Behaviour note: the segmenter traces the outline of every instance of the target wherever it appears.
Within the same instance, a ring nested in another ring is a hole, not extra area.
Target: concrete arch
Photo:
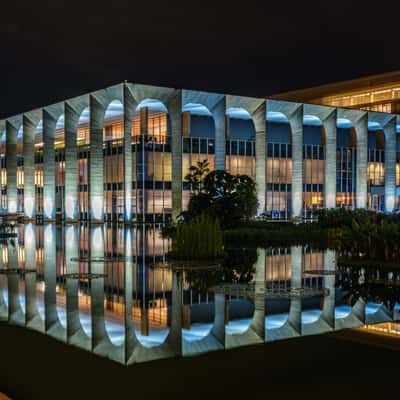
[[[302,312],[301,298],[291,298],[290,303],[289,312],[286,321],[279,327],[265,330],[265,341],[272,341],[284,339],[292,337],[301,336],[302,332],[301,314]],[[303,248],[300,246],[291,246],[291,252],[292,274],[290,287],[294,289],[302,287],[302,262],[303,256],[302,252]]]
[[[89,203],[89,212],[93,222],[96,223],[102,222],[104,217],[104,190],[103,186],[104,178],[103,151],[103,136],[104,120],[107,109],[111,102],[117,100],[122,104],[124,103],[123,89],[123,85],[118,85],[92,93],[89,98],[90,108],[90,157],[89,180],[90,184]]]
[[[125,128],[125,165],[131,165],[131,139],[132,121],[133,115],[137,107],[143,100],[150,99],[156,99],[166,106],[168,112],[170,125],[171,135],[172,169],[172,216],[174,220],[182,211],[182,156],[181,152],[182,148],[182,120],[181,116],[182,110],[182,91],[174,89],[136,84],[128,84],[124,84]],[[132,207],[131,196],[132,188],[131,184],[132,180],[132,172],[130,168],[125,168],[125,209],[127,210],[125,218],[130,221],[132,213],[131,211]]]
[[[363,298],[359,298],[352,308],[348,312],[344,313],[338,317],[336,317],[337,307],[335,309],[335,319],[334,326],[335,330],[339,330],[344,329],[358,327],[365,325],[365,308],[366,304]]]
[[[225,170],[226,146],[226,121],[225,117],[226,111],[226,97],[223,95],[196,91],[182,90],[182,105],[184,109],[187,104],[198,104],[202,105],[208,109],[213,117],[215,129],[215,170]]]
[[[320,334],[326,332],[334,330],[335,298],[335,274],[328,274],[323,277],[323,288],[328,290],[330,292],[324,297],[322,309],[318,318],[315,322],[307,323],[302,322],[302,335]],[[324,251],[324,258],[323,271],[335,271],[335,259],[336,255],[334,250],[328,249]]]
[[[163,343],[158,346],[150,347],[144,346],[138,339],[133,328],[132,327],[128,328],[127,337],[127,364],[128,364],[178,356],[182,355],[182,303],[181,299],[182,293],[182,278],[179,272],[173,272],[172,289],[171,323],[168,335]]]
[[[67,300],[66,304],[67,308],[67,319],[66,338],[68,343],[90,351],[92,348],[90,335],[84,330],[80,313],[79,300],[79,281],[75,279],[66,279],[66,290]],[[78,260],[78,230],[83,228],[75,225],[67,225],[66,228],[65,247],[66,265],[66,270],[67,274],[75,274],[79,272],[77,258]]]
[[[337,129],[336,127],[337,113],[335,108],[315,105],[305,104],[304,107],[304,112],[305,116],[308,115],[318,119],[322,125],[324,135],[322,143],[325,147],[324,182],[324,208],[336,208],[336,147]]]
[[[357,141],[356,179],[356,208],[361,208],[365,209],[367,205],[367,170],[368,148],[368,112],[358,110],[337,108],[337,114],[338,122],[344,119],[350,121],[355,130]]]
[[[385,173],[385,212],[393,212],[396,206],[396,147],[397,143],[396,130],[396,117],[390,114],[372,112],[368,112],[368,123],[376,126],[383,131],[384,135]]]
[[[43,233],[44,257],[44,272],[45,294],[45,332],[55,338],[62,341],[66,341],[66,328],[62,322],[60,312],[57,306],[56,288],[57,280],[55,264],[57,248],[56,247],[56,228],[54,224],[45,224]]]
[[[204,337],[197,340],[187,340],[183,334],[182,340],[182,355],[185,356],[199,354],[211,351],[220,350],[225,348],[225,318],[226,302],[224,294],[214,293],[214,320],[211,327]]]
[[[124,362],[124,343],[120,343],[116,344],[116,340],[114,340],[113,333],[105,317],[104,308],[104,276],[91,280],[90,294],[91,300],[91,331],[92,351],[97,354],[107,357],[119,362]],[[104,274],[104,261],[100,261],[104,258],[104,226],[95,226],[90,228],[90,270],[91,274]],[[125,328],[122,329],[124,333]]]
[[[56,212],[55,183],[55,135],[57,122],[64,112],[64,103],[58,103],[43,109],[43,203],[44,219],[47,221],[51,221],[55,220]]]
[[[83,122],[89,126],[90,120],[86,115],[88,110],[90,118],[89,97],[89,95],[85,95],[66,101],[64,105],[65,113],[65,206],[65,218],[68,222],[72,222],[76,220],[78,216],[78,185],[77,181],[78,171],[77,146],[79,125]]]
[[[254,284],[255,285],[254,304],[255,308],[253,317],[248,328],[242,334],[230,334],[226,333],[225,338],[225,344],[226,348],[230,348],[259,343],[263,343],[265,340],[266,331],[265,324],[265,278],[266,258],[265,249],[259,248],[257,251],[257,260],[255,265]]]
[[[232,109],[244,110],[251,118],[254,126],[255,132],[256,179],[257,190],[257,194],[259,202],[258,211],[260,213],[265,211],[266,199],[265,201],[266,191],[266,129],[266,118],[267,120],[266,100],[254,98],[228,95],[226,98],[226,106],[227,110]]]
[[[302,216],[303,200],[303,118],[303,104],[283,101],[271,100],[267,100],[267,120],[269,115],[272,116],[274,112],[276,116],[283,115],[289,123],[291,128],[292,162],[292,189],[291,202],[292,214],[294,218]]]
[[[367,302],[365,309],[365,324],[368,325],[372,324],[376,324],[393,321],[393,316],[391,311],[387,308],[385,304],[381,303]]]

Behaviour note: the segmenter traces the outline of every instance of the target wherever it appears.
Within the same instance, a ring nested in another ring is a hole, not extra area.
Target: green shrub
[[[205,259],[215,259],[223,256],[223,238],[222,233],[218,219],[214,219],[205,214],[203,214],[186,222],[178,224],[174,235],[172,238],[172,250],[170,254],[172,258],[188,260]]]

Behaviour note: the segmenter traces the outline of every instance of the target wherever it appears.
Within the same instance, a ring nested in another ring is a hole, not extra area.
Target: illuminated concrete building
[[[274,218],[309,217],[317,207],[340,207],[381,209],[391,212],[399,206],[400,169],[397,128],[400,117],[394,114],[275,99],[254,98],[124,83],[5,119],[0,121],[1,205],[4,212],[23,213],[27,219],[40,215],[46,220],[64,219],[69,222],[87,218],[95,222],[110,220],[161,222],[176,216],[187,206],[192,191],[183,178],[196,161],[207,159],[212,169],[225,169],[234,174],[248,174],[256,180],[260,211]]]

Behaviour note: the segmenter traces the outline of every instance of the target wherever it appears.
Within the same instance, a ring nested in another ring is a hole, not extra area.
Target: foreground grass
[[[311,399],[352,399],[387,398],[397,391],[398,360],[400,341],[394,341],[389,349],[377,347],[376,343],[386,339],[378,336],[370,337],[366,343],[359,339],[342,340],[352,335],[350,331],[320,336],[313,336],[213,353],[191,358],[165,360],[125,367],[56,341],[44,335],[22,328],[0,325],[1,362],[0,367],[0,390],[15,400],[22,399],[124,399],[142,396],[146,399],[192,398],[213,399],[265,397],[275,396],[280,399],[304,398]]]

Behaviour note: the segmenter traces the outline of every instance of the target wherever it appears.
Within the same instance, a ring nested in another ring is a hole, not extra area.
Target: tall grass
[[[203,213],[202,215],[182,224],[178,224],[175,234],[172,239],[172,250],[170,254],[172,258],[188,260],[205,259],[215,259],[223,256],[223,237],[219,221]]]

